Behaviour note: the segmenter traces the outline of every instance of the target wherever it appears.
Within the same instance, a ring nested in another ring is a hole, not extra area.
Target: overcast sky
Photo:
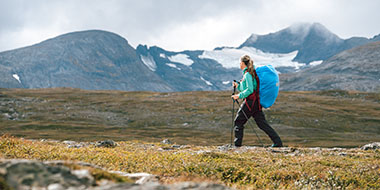
[[[307,22],[319,22],[341,38],[348,38],[354,36],[361,36],[370,38],[380,33],[380,0],[375,0],[0,0],[0,51],[3,51],[34,44],[61,34],[76,31],[94,29],[107,30],[118,34],[127,39],[134,48],[139,44],[154,45],[173,51],[202,49],[200,50],[209,50],[219,46],[238,46],[246,40],[252,33],[259,34],[265,34],[283,29],[294,23]]]

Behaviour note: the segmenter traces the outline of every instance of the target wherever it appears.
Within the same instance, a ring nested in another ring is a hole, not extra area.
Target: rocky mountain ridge
[[[165,92],[180,91],[204,91],[227,90],[231,88],[231,81],[241,79],[241,72],[238,67],[239,57],[244,54],[250,55],[254,58],[256,66],[271,64],[282,74],[291,73],[298,77],[297,73],[319,64],[330,57],[341,51],[374,41],[380,40],[380,35],[370,39],[357,37],[344,40],[332,33],[320,23],[294,25],[278,32],[266,35],[253,35],[239,47],[223,47],[208,51],[203,50],[174,52],[165,50],[157,46],[149,47],[141,44],[135,49],[129,45],[127,40],[116,34],[104,31],[94,30],[69,33],[47,40],[35,45],[5,52],[0,52],[0,88],[42,88],[69,87],[96,90],[153,91]],[[333,81],[349,81],[346,75],[340,75]],[[367,90],[371,91],[375,88],[369,86],[362,88],[352,88],[358,90]],[[282,90],[299,89],[285,85]],[[312,89],[325,89],[318,86],[312,86]],[[335,62],[343,67],[345,62]],[[359,85],[366,85],[369,83],[359,83]]]
[[[173,90],[169,85],[153,72],[146,68],[136,53],[135,49],[129,45],[125,39],[113,33],[102,31],[94,30],[90,31],[76,32],[63,35],[47,40],[35,45],[10,51],[0,53],[0,74],[2,77],[0,80],[0,86],[8,88],[41,88],[64,87],[70,87],[86,89],[112,89],[130,91],[146,90],[157,91],[169,91]]]
[[[299,91],[322,90],[340,89],[345,90],[350,90],[367,91],[378,92],[380,89],[380,42],[374,42],[342,52],[325,61],[321,64],[293,74],[285,74],[281,75],[281,90]]]
[[[257,35],[253,34],[239,47],[253,47],[261,50],[265,52],[278,53],[289,53],[294,51],[298,51],[297,55],[293,60],[302,63],[309,63],[315,61],[326,60],[340,52],[346,50],[362,45],[380,40],[380,34],[369,39],[362,37],[354,37],[347,39],[342,39],[327,29],[326,27],[319,23],[299,23],[274,33],[272,33],[265,35]]]

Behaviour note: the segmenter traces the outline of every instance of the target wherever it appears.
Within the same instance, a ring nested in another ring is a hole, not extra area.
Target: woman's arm
[[[247,97],[251,94],[253,93],[253,81],[252,76],[248,73],[246,73],[243,80],[239,85],[240,90],[239,97],[241,99],[243,99]]]

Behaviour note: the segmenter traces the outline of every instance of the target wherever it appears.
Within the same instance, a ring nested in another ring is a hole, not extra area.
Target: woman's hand
[[[235,95],[230,96],[235,100],[239,99],[239,94]]]
[[[232,83],[234,88],[237,88],[238,87],[238,83],[234,82]]]

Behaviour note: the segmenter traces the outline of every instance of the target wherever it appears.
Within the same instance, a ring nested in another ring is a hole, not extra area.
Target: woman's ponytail
[[[254,76],[255,78],[254,71],[255,69],[253,60],[249,57],[251,56],[245,55],[241,57],[241,62],[243,62],[247,67],[247,72],[249,72],[253,78]]]

